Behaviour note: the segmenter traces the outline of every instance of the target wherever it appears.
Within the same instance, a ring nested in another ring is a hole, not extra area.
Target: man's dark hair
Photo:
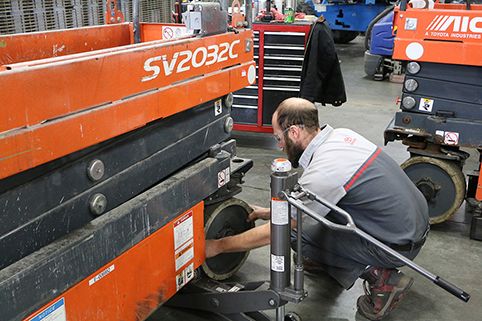
[[[288,98],[280,103],[276,111],[277,113],[277,121],[279,126],[283,130],[293,125],[303,125],[305,129],[309,132],[313,132],[320,128],[318,117],[318,113],[317,109],[314,104],[307,100],[300,98]]]

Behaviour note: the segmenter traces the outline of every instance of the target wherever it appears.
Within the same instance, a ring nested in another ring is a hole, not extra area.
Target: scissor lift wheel
[[[401,167],[424,195],[427,200],[429,209],[430,223],[433,224],[440,223],[450,218],[458,209],[465,198],[466,186],[465,177],[461,169],[456,163],[434,158],[422,156],[415,156],[404,162]]]
[[[236,198],[232,198],[225,201],[205,207],[205,229],[206,239],[218,239],[227,236],[235,235],[254,227],[254,222],[247,222],[248,215],[251,210],[249,206],[244,202]],[[242,266],[250,251],[245,252],[231,253],[225,253],[212,258],[207,259],[201,268],[207,276],[215,280],[225,280],[234,274]]]

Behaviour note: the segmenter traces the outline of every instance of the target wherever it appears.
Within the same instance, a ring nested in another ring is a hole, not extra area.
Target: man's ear
[[[289,131],[292,135],[292,139],[294,142],[298,142],[300,140],[301,136],[301,128],[298,126],[292,126]]]

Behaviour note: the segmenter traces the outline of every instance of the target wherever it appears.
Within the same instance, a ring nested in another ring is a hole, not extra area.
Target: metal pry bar
[[[357,227],[350,214],[344,210],[321,197],[311,192],[299,185],[296,185],[293,190],[297,195],[293,196],[283,191],[282,193],[289,203],[295,207],[321,223],[332,229],[344,231],[353,232],[406,264],[408,266],[433,282],[437,285],[465,302],[469,302],[470,295],[455,285],[438,276],[435,275],[394,250],[388,246],[362,230]],[[340,214],[346,219],[347,223],[344,225],[335,223],[327,219],[323,216],[313,211],[303,204],[301,195],[303,195],[310,200],[315,201]]]

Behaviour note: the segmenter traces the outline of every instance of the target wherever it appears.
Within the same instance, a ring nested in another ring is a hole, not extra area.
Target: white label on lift
[[[288,204],[288,202],[286,201],[272,199],[271,204],[271,209],[272,215],[271,219],[273,224],[278,225],[285,225],[289,223]]]
[[[458,145],[459,139],[459,133],[457,132],[445,132],[444,137],[444,143],[448,145]]]
[[[228,167],[218,172],[218,188],[219,188],[227,184],[230,180],[230,168]]]
[[[174,250],[176,251],[183,245],[188,241],[193,238],[193,213],[194,212],[190,211],[184,215],[178,220],[174,224]]]
[[[61,298],[61,299],[57,301],[43,310],[35,316],[32,318],[28,320],[30,321],[66,321],[66,317],[65,304],[64,298]]]
[[[417,29],[417,25],[418,19],[416,18],[407,18],[405,22],[405,30],[415,30]]]
[[[168,40],[171,39],[180,38],[180,37],[192,34],[193,32],[192,30],[188,30],[187,27],[181,26],[183,27],[173,26],[163,26],[161,27],[162,31],[162,39]]]
[[[284,256],[279,256],[272,254],[271,255],[271,270],[275,271],[276,272],[284,272]]]
[[[228,291],[229,292],[237,292],[241,290],[241,288],[235,285],[236,286],[231,287]]]
[[[177,250],[175,252],[175,267],[176,271],[178,270],[191,260],[194,258],[194,250],[193,239],[190,239],[186,244],[182,246]]]
[[[113,263],[112,265],[105,269],[99,273],[94,277],[89,280],[89,286],[91,286],[98,281],[106,276],[113,271],[114,271],[115,267],[115,266]]]
[[[434,100],[426,98],[422,98],[420,99],[419,110],[422,111],[427,112],[431,112],[433,107]]]
[[[227,290],[223,288],[219,287],[216,287],[215,290],[216,292],[223,293],[227,292]]]
[[[214,112],[215,116],[217,116],[221,114],[222,112],[222,101],[223,100],[219,99],[214,102]]]
[[[190,281],[194,276],[194,264],[192,263],[186,267],[182,272],[177,275],[176,276],[176,291],[177,291]]]

